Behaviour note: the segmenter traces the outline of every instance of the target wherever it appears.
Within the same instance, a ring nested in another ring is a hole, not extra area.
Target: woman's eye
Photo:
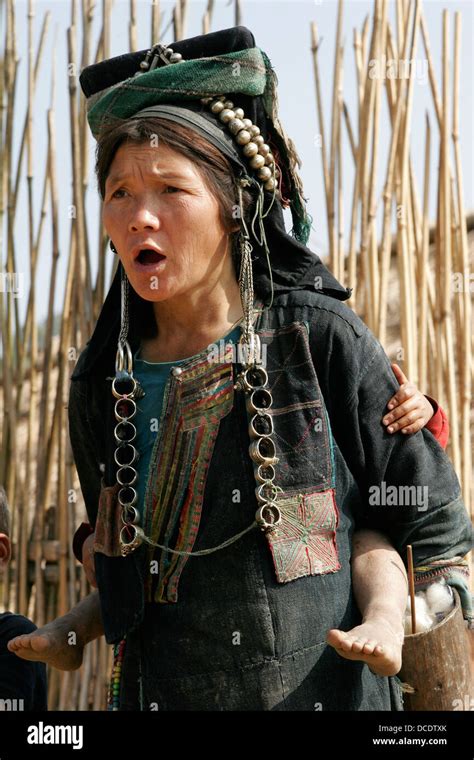
[[[117,195],[117,193],[126,193],[126,189],[120,188],[116,190],[111,194],[111,198],[115,198],[119,199],[123,197],[122,195]],[[180,188],[179,188],[172,186],[167,186],[164,191],[164,193],[169,193],[173,194],[176,192],[180,192]]]

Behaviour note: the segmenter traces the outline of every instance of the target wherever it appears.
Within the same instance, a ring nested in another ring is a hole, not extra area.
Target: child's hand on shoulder
[[[389,433],[400,431],[405,434],[410,433],[415,433],[425,426],[434,414],[433,407],[426,397],[420,392],[416,386],[408,380],[400,368],[396,363],[392,363],[391,366],[396,377],[400,384],[400,388],[387,404],[389,411],[382,419],[384,425],[386,425]]]

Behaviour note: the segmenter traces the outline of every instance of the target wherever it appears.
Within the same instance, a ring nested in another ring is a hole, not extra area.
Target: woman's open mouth
[[[166,256],[152,249],[143,248],[134,260],[134,266],[140,270],[149,269],[154,270],[166,261]]]

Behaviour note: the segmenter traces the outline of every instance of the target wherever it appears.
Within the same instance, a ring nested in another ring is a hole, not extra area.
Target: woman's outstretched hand
[[[82,548],[82,560],[87,579],[94,588],[97,588],[97,585],[95,573],[95,567],[93,547],[95,537],[95,533],[91,533],[84,542]]]
[[[387,432],[392,433],[398,431],[405,433],[416,433],[430,420],[434,413],[433,407],[426,397],[418,390],[416,386],[408,380],[400,368],[395,362],[390,364],[400,384],[400,388],[387,404],[389,411],[382,419],[383,424],[387,426]]]

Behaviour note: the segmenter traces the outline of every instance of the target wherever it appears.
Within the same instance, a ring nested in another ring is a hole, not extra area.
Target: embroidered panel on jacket
[[[176,377],[172,375],[166,387],[159,430],[151,456],[144,506],[144,532],[155,542],[182,551],[192,552],[199,528],[206,478],[221,418],[230,412],[233,404],[234,386],[232,362],[232,345],[227,343],[221,362],[209,362],[207,354],[201,354],[180,364],[181,374]],[[189,557],[159,550],[161,555],[156,568],[152,565],[155,549],[151,546],[147,555],[151,572],[146,574],[145,597],[148,601],[165,602],[177,602],[179,578]]]

